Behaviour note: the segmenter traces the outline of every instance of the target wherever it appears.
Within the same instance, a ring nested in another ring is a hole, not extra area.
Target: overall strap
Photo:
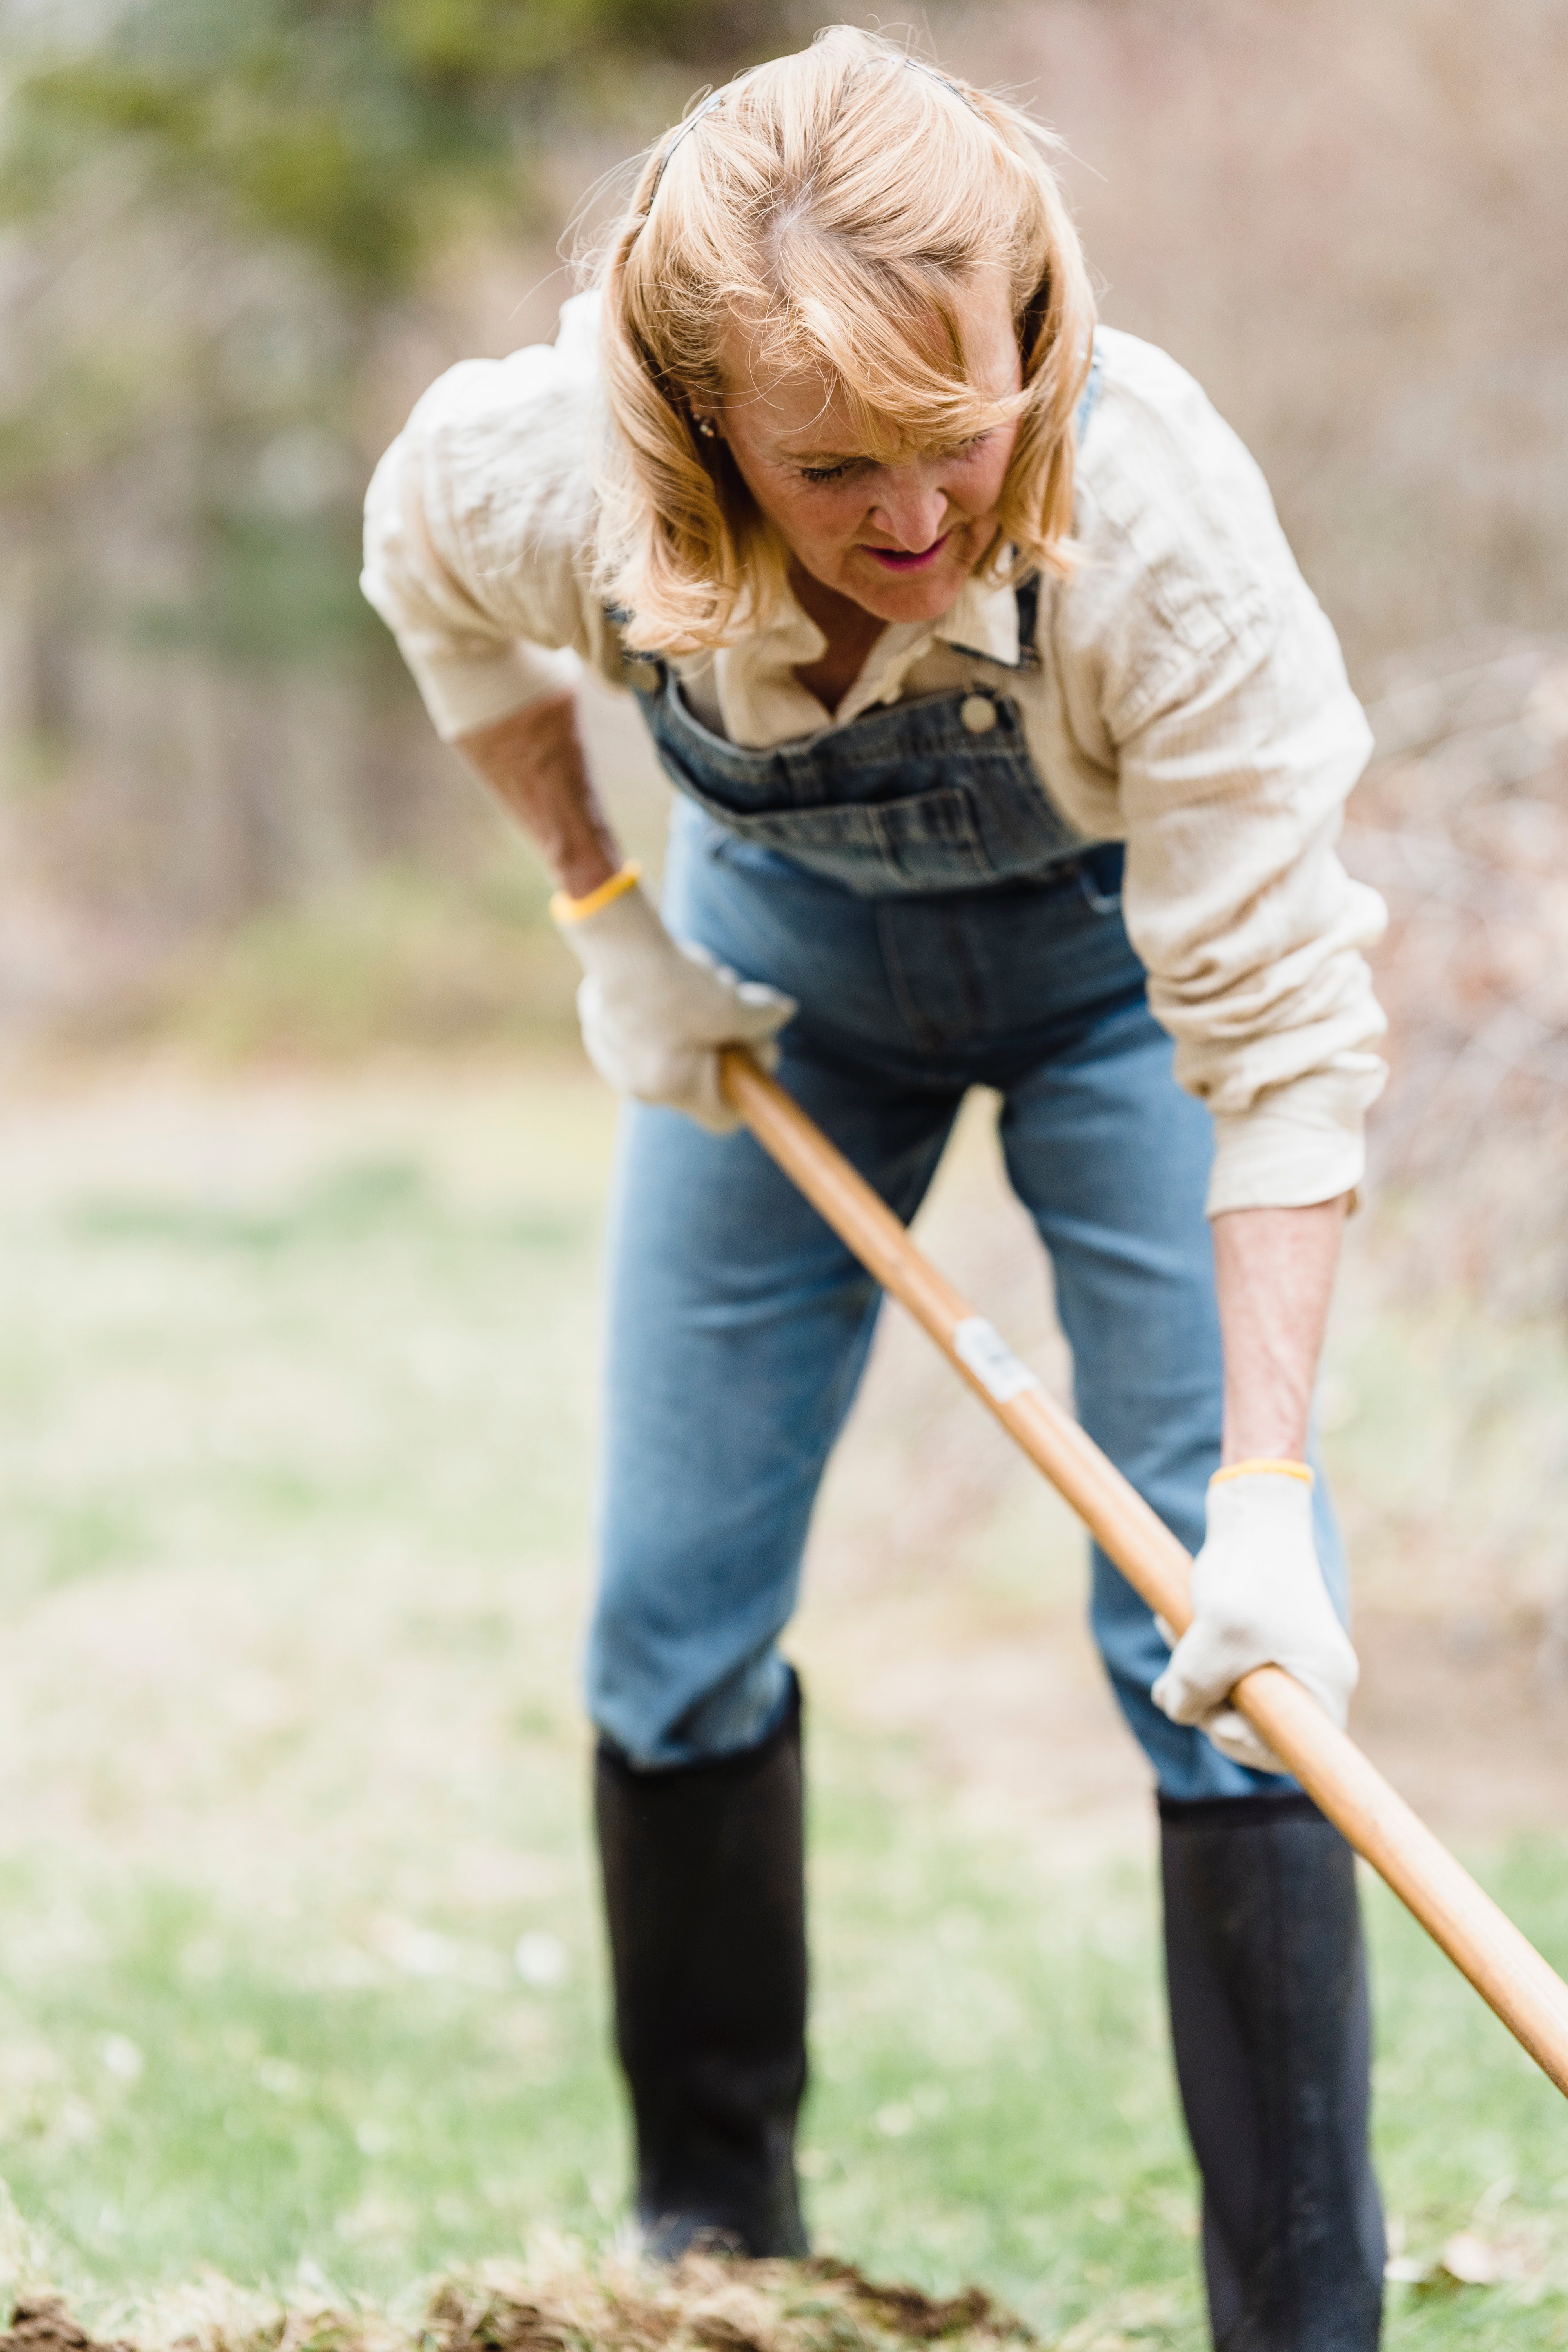
[[[1039,576],[1032,572],[1026,579],[1016,583],[1015,590],[1016,608],[1020,668],[1037,669],[1039,657],[1037,643],[1039,593]]]
[[[1101,355],[1097,335],[1093,343],[1090,368],[1076,411],[1075,421],[1078,443],[1081,446],[1089,423],[1100,398],[1103,381]]]

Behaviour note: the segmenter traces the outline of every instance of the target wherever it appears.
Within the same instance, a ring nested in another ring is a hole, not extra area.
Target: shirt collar
[[[860,676],[833,721],[794,677],[795,668],[820,659],[826,641],[785,585],[774,620],[763,634],[719,653],[714,663],[715,684],[727,733],[736,744],[758,746],[846,723],[878,702],[897,701],[909,671],[936,642],[1010,668],[1019,667],[1020,651],[1016,597],[1011,586],[984,586],[971,577],[947,612],[931,622],[889,625],[873,647]]]
[[[909,670],[939,641],[952,649],[1010,667],[1019,666],[1020,651],[1016,598],[1011,587],[985,587],[970,578],[949,610],[931,623],[890,625],[877,644],[849,700],[857,711],[878,700],[897,700]],[[840,717],[851,715],[848,702]]]

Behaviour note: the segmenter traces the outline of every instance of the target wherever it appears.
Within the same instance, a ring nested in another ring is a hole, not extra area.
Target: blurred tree
[[[131,0],[75,54],[37,59],[14,87],[0,198],[28,211],[57,197],[62,170],[117,142],[157,169],[171,190],[221,197],[242,225],[298,242],[350,285],[378,296],[404,289],[421,258],[465,213],[526,199],[528,154],[565,108],[601,99],[607,78],[638,60],[682,58],[721,68],[765,41],[785,12],[763,0],[249,0],[239,9],[223,0]]]
[[[626,103],[627,84],[653,70],[662,107],[685,93],[658,67],[725,70],[778,32],[783,12],[763,0],[147,0],[42,14],[15,0],[0,16],[0,66],[9,88],[0,128],[0,743],[9,738],[12,835],[19,791],[30,793],[26,845],[52,860],[62,887],[107,894],[121,915],[179,925],[235,912],[419,845],[447,822],[401,673],[356,589],[359,497],[384,420],[365,415],[389,338],[456,245],[544,237],[556,226],[537,170],[549,142],[616,114],[631,147],[657,125]]]

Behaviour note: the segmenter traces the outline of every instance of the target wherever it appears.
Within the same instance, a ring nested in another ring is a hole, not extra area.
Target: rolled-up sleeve
[[[1313,1204],[1353,1189],[1363,1172],[1363,1117],[1385,1076],[1375,1046],[1385,1027],[1363,951],[1382,933],[1385,912],[1376,893],[1349,878],[1335,851],[1343,806],[1370,750],[1369,730],[1346,681],[1331,631],[1304,590],[1282,611],[1267,604],[1216,650],[1185,660],[1120,740],[1121,793],[1129,842],[1124,908],[1131,937],[1148,970],[1151,1008],[1176,1042],[1175,1075],[1214,1114],[1217,1144],[1208,1211]]]
[[[1376,1047],[1385,1027],[1363,951],[1382,934],[1386,916],[1378,894],[1349,877],[1335,851],[1345,802],[1369,755],[1372,735],[1348,681],[1334,632],[1297,569],[1258,467],[1189,377],[1162,353],[1119,336],[1100,447],[1091,430],[1081,572],[1064,605],[1068,658],[1081,657],[1088,692],[1080,730],[1110,776],[1126,857],[1123,909],[1131,939],[1147,970],[1150,1007],[1174,1040],[1176,1077],[1212,1111],[1216,1144],[1208,1213],[1259,1206],[1306,1206],[1352,1191],[1363,1172],[1363,1118],[1386,1076]]]
[[[568,304],[557,344],[528,348],[501,362],[468,362],[451,370],[425,394],[375,471],[366,499],[363,592],[392,630],[440,735],[449,741],[571,686],[594,636],[581,585],[593,525],[588,440],[598,408],[590,322],[574,320]]]

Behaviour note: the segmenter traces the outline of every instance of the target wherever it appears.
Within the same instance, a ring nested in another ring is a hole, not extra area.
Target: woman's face
[[[960,446],[931,450],[896,464],[879,464],[858,452],[841,396],[816,372],[805,371],[758,383],[738,341],[731,391],[721,410],[695,410],[711,418],[756,502],[806,572],[884,622],[922,622],[946,612],[996,535],[998,505],[1018,430],[1012,423]],[[990,275],[973,280],[954,306],[974,388],[986,399],[1004,399],[1022,385],[1020,355],[1005,282]]]

